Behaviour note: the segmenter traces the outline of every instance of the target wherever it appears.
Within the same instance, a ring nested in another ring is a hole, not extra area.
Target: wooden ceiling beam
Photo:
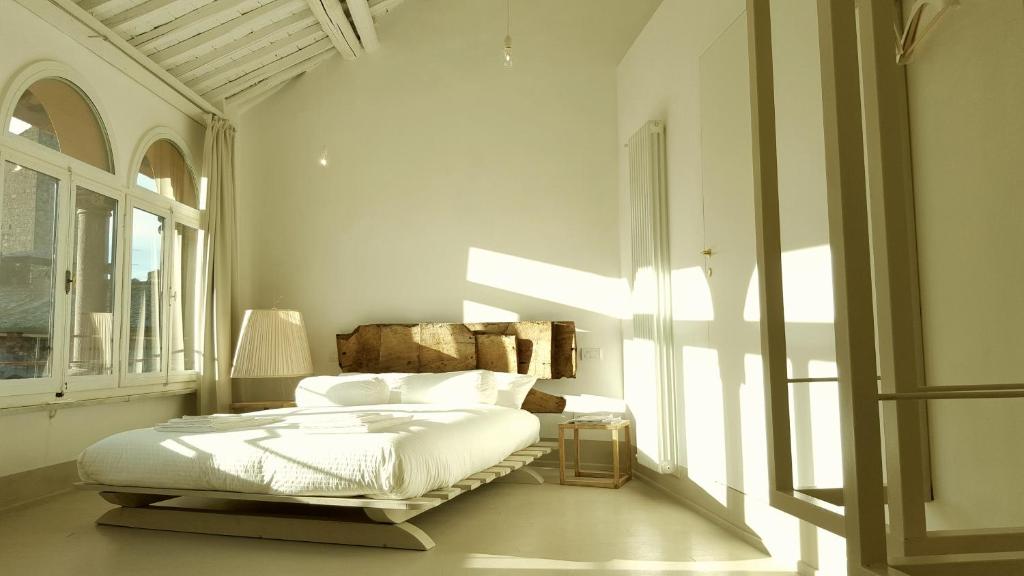
[[[363,47],[355,30],[352,26],[344,7],[343,0],[320,0],[331,20],[337,27],[357,58],[363,53]]]
[[[334,50],[328,50],[274,74],[246,89],[228,98],[225,102],[225,107],[233,113],[246,109],[269,95],[283,84],[296,77],[315,68],[335,54]]]
[[[371,10],[367,0],[347,0],[347,5],[358,34],[361,43],[366,52],[372,52],[379,48],[379,42]]]
[[[104,20],[103,23],[112,29],[122,25],[148,16],[176,2],[178,0],[149,0],[121,12],[119,12]]]
[[[231,10],[237,10],[243,5],[252,0],[215,0],[180,17],[130,39],[129,42],[144,53],[152,53],[151,46],[163,36]]]
[[[152,53],[150,57],[159,64],[164,65],[168,62],[189,52],[197,50],[254,22],[266,17],[275,12],[282,11],[296,4],[293,0],[275,0],[223,23],[218,25],[183,41]]]
[[[290,28],[304,25],[317,23],[311,13],[305,12],[295,14],[283,20],[271,23],[248,34],[203,54],[195,59],[189,60],[170,69],[171,74],[181,78],[200,68],[232,56],[250,46],[259,43],[265,39]]]
[[[388,15],[391,11],[404,2],[404,0],[383,0],[370,7],[371,15],[375,18]]]
[[[350,41],[355,35],[340,5],[339,0],[307,0],[310,9],[339,53],[347,60],[355,60],[363,51],[356,38],[354,43]],[[342,25],[348,28],[351,32],[348,38],[344,33]],[[341,19],[337,18],[337,10],[341,10]]]
[[[331,49],[333,43],[327,37],[319,41],[270,64],[248,73],[219,87],[204,93],[203,97],[210,101],[221,101],[242,91],[287,69],[292,66],[311,58]]]
[[[191,89],[201,92],[214,88],[231,80],[232,74],[239,76],[238,72],[244,72],[247,68],[269,56],[277,54],[283,57],[295,52],[303,47],[323,38],[325,34],[318,24],[314,24],[295,33],[278,40],[264,47],[198,77],[191,81],[186,83]]]
[[[82,9],[91,13],[102,6],[110,3],[115,0],[83,0],[77,4]]]

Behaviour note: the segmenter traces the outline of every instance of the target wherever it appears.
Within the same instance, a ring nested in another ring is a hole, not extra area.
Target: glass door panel
[[[50,376],[54,314],[54,281],[59,179],[8,161],[4,163],[3,188],[0,192],[0,379],[19,379],[46,378]]]
[[[68,364],[69,376],[106,375],[113,374],[115,277],[117,200],[78,186],[75,197],[73,244],[70,290],[70,334]]]
[[[196,370],[196,305],[198,270],[198,230],[179,223],[175,225],[173,261],[174,281],[171,296],[171,345],[170,372],[186,372]]]
[[[162,339],[163,311],[162,303],[163,264],[164,218],[135,207],[132,212],[132,221],[128,331],[128,374],[162,373],[163,345]]]

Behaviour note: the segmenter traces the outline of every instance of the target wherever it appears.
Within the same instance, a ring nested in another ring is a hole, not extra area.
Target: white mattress
[[[111,485],[225,491],[285,495],[356,496],[390,499],[412,498],[452,484],[504,460],[508,455],[539,441],[539,421],[534,415],[522,410],[488,405],[387,404],[375,406],[279,409],[260,413],[283,415],[285,420],[257,428],[209,433],[159,432],[152,428],[128,431],[105,438],[85,450],[78,459],[79,475],[84,482]],[[298,429],[304,416],[351,412],[371,412],[412,415],[413,419],[382,432],[358,434],[311,432]]]

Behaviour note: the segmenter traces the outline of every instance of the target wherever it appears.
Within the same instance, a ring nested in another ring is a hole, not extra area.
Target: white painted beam
[[[268,78],[294,65],[320,54],[325,51],[330,50],[333,42],[326,38],[292,54],[263,67],[248,73],[219,87],[204,93],[204,97],[212,101],[219,101],[236,94],[255,84]]]
[[[193,25],[227,11],[239,9],[242,5],[252,0],[216,0],[169,22],[130,39],[129,42],[144,53],[152,52],[151,47],[158,39],[177,30]]]
[[[139,51],[72,0],[16,0],[23,6],[80,43],[84,47],[93,52],[187,115],[202,124],[204,113],[222,114],[221,110],[196,93]]]
[[[82,9],[90,13],[95,10],[106,4],[110,3],[115,0],[83,0],[77,5]]]
[[[346,41],[353,51],[356,57],[360,56],[363,51],[359,38],[351,24],[345,11],[342,0],[320,0],[328,16],[337,27]]]
[[[282,87],[287,82],[315,68],[331,57],[335,55],[335,51],[327,50],[309,59],[279,72],[227,99],[225,103],[226,110],[231,114],[236,115],[268,97]]]
[[[382,16],[386,16],[399,5],[405,1],[403,0],[383,0],[372,6],[370,10],[373,17],[377,18]]]
[[[297,4],[292,0],[275,0],[257,8],[178,43],[150,54],[151,58],[159,64],[163,65],[172,60],[188,53],[199,49],[254,22],[267,17],[276,12],[281,12]]]
[[[357,53],[349,43],[331,17],[321,0],[306,0],[309,6],[311,11],[318,21],[336,49],[346,60],[352,60],[358,57],[359,53]]]
[[[279,59],[297,51],[305,46],[324,38],[325,34],[319,25],[315,23],[310,26],[284,38],[278,40],[262,48],[196,78],[187,85],[200,93],[222,85],[245,72],[248,68],[272,55],[277,55]]]
[[[379,42],[372,14],[367,0],[347,0],[347,4],[360,39],[362,45],[366,52],[372,52],[379,48]]]
[[[194,59],[189,60],[170,69],[171,74],[181,78],[198,69],[234,55],[252,45],[259,43],[265,39],[290,28],[303,26],[309,24],[317,24],[315,19],[310,12],[295,14],[283,20],[271,23],[213,50],[209,51]]]
[[[163,9],[177,1],[178,0],[149,0],[121,12],[119,12],[108,18],[103,20],[104,24],[112,29],[124,24],[143,18]]]

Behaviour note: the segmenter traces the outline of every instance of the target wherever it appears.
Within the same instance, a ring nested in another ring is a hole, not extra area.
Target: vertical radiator
[[[662,473],[672,473],[676,459],[675,400],[673,369],[674,352],[671,295],[671,263],[669,253],[669,238],[665,154],[665,131],[662,122],[652,121],[645,124],[627,142],[628,159],[630,268],[632,315],[632,337],[625,360],[626,385],[636,400],[631,407],[637,420],[637,444],[641,463]]]

